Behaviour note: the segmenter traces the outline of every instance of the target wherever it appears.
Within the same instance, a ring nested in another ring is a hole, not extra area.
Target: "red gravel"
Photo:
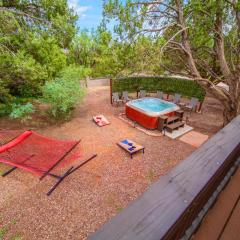
[[[123,107],[112,107],[109,103],[109,92],[107,88],[94,88],[89,92],[83,104],[77,109],[71,121],[58,125],[49,126],[44,129],[38,129],[39,132],[48,136],[63,139],[82,139],[81,148],[85,154],[97,153],[98,157],[65,180],[49,198],[45,194],[55,180],[48,178],[41,182],[34,176],[19,169],[5,178],[0,178],[0,228],[8,226],[8,231],[5,239],[11,239],[14,235],[19,234],[25,239],[33,240],[38,239],[60,239],[68,240],[79,239],[84,239],[142,193],[154,182],[193,152],[195,148],[178,140],[172,140],[166,137],[152,137],[130,126],[118,118],[118,114],[124,111]],[[221,125],[221,109],[218,104],[214,106],[215,102],[209,98],[202,115],[193,113],[189,121],[201,131],[210,135],[217,131]],[[127,153],[116,145],[116,142],[126,138],[131,139],[145,146],[146,150],[144,156],[141,153],[134,155],[132,161]],[[102,128],[97,127],[91,120],[92,116],[100,113],[105,115],[112,124]],[[0,171],[8,169],[0,163]]]

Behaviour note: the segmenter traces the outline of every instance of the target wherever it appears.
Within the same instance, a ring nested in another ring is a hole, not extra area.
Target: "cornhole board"
[[[97,116],[93,116],[93,121],[100,127],[102,127],[110,124],[110,123],[104,115],[95,115]]]
[[[118,145],[126,151],[131,155],[131,159],[132,157],[132,155],[140,151],[142,151],[144,155],[144,150],[145,150],[144,146],[142,146],[131,140],[127,139],[126,139],[124,140],[123,140],[117,143],[117,145]]]

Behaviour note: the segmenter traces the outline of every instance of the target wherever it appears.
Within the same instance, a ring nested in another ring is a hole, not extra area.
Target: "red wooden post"
[[[112,95],[112,79],[110,79],[110,100],[111,106],[113,104]]]

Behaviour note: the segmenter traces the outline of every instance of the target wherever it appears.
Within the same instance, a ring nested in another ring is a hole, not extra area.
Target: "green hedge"
[[[201,101],[203,101],[205,96],[205,92],[203,88],[195,82],[190,80],[178,78],[166,77],[127,77],[125,78],[113,79],[112,82],[112,91],[115,92],[123,92],[121,91],[135,92],[143,89],[147,91],[148,92],[155,92],[158,90],[162,91],[165,93],[171,94],[178,93],[182,95],[183,96],[191,98],[192,97],[196,97]]]

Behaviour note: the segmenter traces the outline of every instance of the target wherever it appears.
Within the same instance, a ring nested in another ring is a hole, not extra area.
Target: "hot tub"
[[[175,104],[171,102],[165,101],[161,99],[149,97],[145,97],[147,98],[143,98],[130,101],[126,104],[126,116],[130,119],[138,123],[148,129],[156,129],[158,124],[158,117],[162,115],[173,116],[175,111],[179,110],[180,108]]]

